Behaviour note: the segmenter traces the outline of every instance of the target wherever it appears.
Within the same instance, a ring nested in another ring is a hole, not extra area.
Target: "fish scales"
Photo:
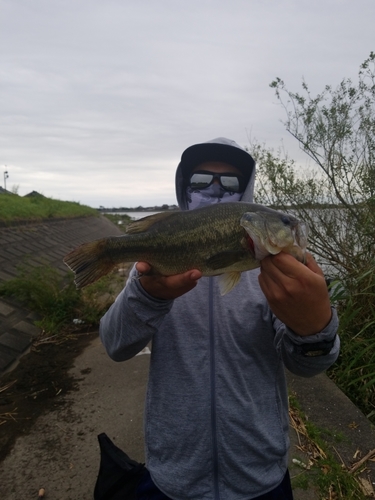
[[[240,242],[246,236],[246,231],[240,226],[238,221],[243,211],[227,210],[224,203],[215,213],[216,217],[210,216],[204,219],[194,212],[178,212],[171,214],[168,218],[155,223],[145,232],[122,236],[113,238],[113,245],[118,248],[112,248],[111,253],[115,259],[127,257],[131,260],[146,260],[151,259],[155,261],[162,260],[169,260],[170,256],[178,254],[182,262],[173,267],[177,269],[186,269],[186,265],[202,261],[221,250],[223,251],[231,249],[236,250],[240,249]],[[123,247],[127,240],[127,248]],[[220,222],[216,216],[220,217]],[[152,248],[152,258],[150,253]],[[163,263],[159,264],[164,267]]]
[[[208,213],[208,217],[203,219],[198,211],[176,213],[171,217],[157,223],[148,231],[149,237],[154,233],[156,242],[159,238],[159,244],[152,245],[152,257],[149,256],[150,249],[148,245],[143,255],[138,255],[138,260],[144,260],[154,262],[161,274],[173,274],[184,271],[188,268],[198,268],[206,274],[216,273],[207,266],[206,262],[209,258],[222,252],[241,251],[245,241],[246,231],[239,224],[239,219],[243,212],[243,209],[239,211],[228,210],[228,204],[222,204],[214,211],[214,215]],[[173,256],[180,256],[172,268]],[[149,238],[145,234],[146,243]],[[243,249],[248,253],[248,248]]]

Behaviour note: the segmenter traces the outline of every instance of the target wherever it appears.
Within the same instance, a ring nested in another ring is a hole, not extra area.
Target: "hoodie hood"
[[[184,151],[176,171],[176,195],[179,207],[183,210],[187,210],[188,208],[186,193],[187,182],[194,167],[206,161],[219,161],[228,163],[238,168],[248,180],[245,190],[240,201],[253,202],[253,197],[255,174],[255,162],[251,155],[238,145],[235,141],[221,137],[209,141],[191,146]]]

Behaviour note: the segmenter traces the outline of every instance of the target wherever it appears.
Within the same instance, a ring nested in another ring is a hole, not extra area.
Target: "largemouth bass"
[[[151,273],[159,274],[167,276],[177,274],[193,269],[199,269],[204,276],[221,275],[219,282],[221,294],[226,294],[239,282],[241,272],[259,267],[260,260],[266,256],[284,251],[292,255],[300,261],[304,263],[307,240],[307,227],[305,223],[288,214],[282,213],[258,204],[241,202],[229,202],[216,204],[190,211],[164,212],[129,223],[125,235],[106,238],[83,244],[65,256],[64,262],[75,274],[75,281],[77,288],[86,286],[107,274],[117,265],[124,262],[144,261],[152,266]]]

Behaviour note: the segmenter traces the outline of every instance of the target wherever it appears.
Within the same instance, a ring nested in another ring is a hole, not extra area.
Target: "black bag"
[[[139,463],[133,460],[124,452],[116,446],[114,444],[105,433],[101,433],[98,437],[100,448],[100,454],[101,454],[99,471],[94,491],[94,500],[136,500],[136,491],[140,480],[145,470],[144,464]]]

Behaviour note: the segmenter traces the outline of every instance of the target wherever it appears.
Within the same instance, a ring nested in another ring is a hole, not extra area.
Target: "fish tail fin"
[[[96,241],[85,243],[79,246],[64,257],[63,262],[75,273],[75,277],[74,281],[78,289],[93,283],[113,270],[116,264],[105,251],[105,240],[96,240]]]

